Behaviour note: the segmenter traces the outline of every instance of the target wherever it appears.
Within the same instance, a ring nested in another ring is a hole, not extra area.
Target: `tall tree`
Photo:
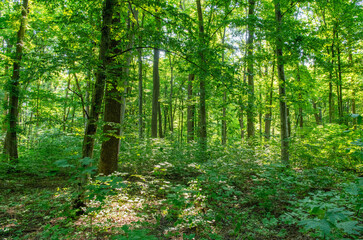
[[[144,132],[143,125],[143,90],[143,65],[142,56],[143,52],[142,49],[143,48],[139,47],[138,52],[138,99],[138,115],[139,121],[138,119],[139,131],[139,138],[142,139],[144,134],[142,133]],[[143,37],[141,33],[138,38],[139,44],[141,47],[142,44]],[[143,27],[144,23],[144,17],[145,15],[143,14],[141,22],[141,27]]]
[[[159,48],[159,39],[157,39],[156,42],[154,49],[153,68],[153,89],[152,106],[152,110],[151,131],[151,136],[152,138],[156,138],[158,133],[158,114],[160,107],[159,103],[160,87],[159,66],[160,51]],[[157,26],[157,31],[160,30],[160,19],[156,18]]]
[[[223,97],[222,116],[222,127],[221,132],[222,138],[221,136],[222,141],[222,145],[225,145],[227,141],[227,126],[226,113],[227,95],[227,91],[224,86]],[[226,44],[225,43],[226,29],[226,26],[223,31],[222,40],[222,45]],[[226,63],[225,62],[225,52],[223,49],[222,56],[222,64]],[[224,84],[226,84],[224,79],[223,77]]]
[[[289,165],[289,143],[288,122],[287,110],[286,97],[286,83],[284,67],[283,45],[284,47],[282,23],[283,24],[281,8],[280,4],[280,0],[274,0],[275,9],[276,31],[276,49],[277,65],[279,84],[279,91],[280,113],[280,117],[281,151],[281,159],[285,164]]]
[[[22,61],[26,28],[28,11],[29,9],[28,0],[23,0],[21,12],[20,26],[17,35],[16,51],[13,66],[13,72],[10,83],[8,83],[9,87],[9,111],[7,119],[8,123],[8,127],[6,137],[6,142],[5,146],[6,148],[5,152],[8,156],[10,160],[16,163],[18,160],[18,153],[17,132],[19,111],[20,77],[20,69]]]
[[[93,150],[95,141],[94,136],[97,130],[97,124],[99,116],[101,112],[106,78],[106,73],[109,61],[110,61],[110,49],[111,35],[110,37],[111,30],[112,20],[114,8],[116,0],[105,0],[103,6],[101,38],[100,46],[99,59],[99,65],[97,69],[96,77],[96,81],[94,87],[92,99],[89,116],[85,129],[85,132],[83,141],[82,158],[88,157],[93,158]]]
[[[195,75],[193,74],[189,74],[188,81],[188,92],[187,111],[187,141],[189,142],[194,140],[194,125],[195,107],[193,93],[193,83]]]
[[[267,105],[267,111],[265,115],[265,137],[267,140],[270,139],[271,135],[271,131],[272,113],[273,95],[273,90],[275,71],[275,61],[273,61],[272,71],[271,76],[271,80],[266,99],[268,100]]]
[[[204,153],[206,152],[207,142],[207,124],[206,101],[206,80],[205,73],[200,71],[199,78],[200,95],[199,114],[199,134],[202,153],[202,158],[205,157]],[[196,0],[198,17],[199,35],[198,39],[199,41],[199,54],[200,66],[205,66],[206,63],[204,54],[203,49],[205,45],[205,37],[202,8],[200,0]]]
[[[254,18],[255,0],[248,0],[248,4],[249,8],[248,13],[248,27],[247,50],[247,64],[248,86],[248,96],[247,119],[247,137],[249,138],[253,137],[255,133],[254,118],[255,112],[255,108],[254,104],[255,104],[254,81],[254,68],[253,70],[254,65],[253,52],[254,30]]]

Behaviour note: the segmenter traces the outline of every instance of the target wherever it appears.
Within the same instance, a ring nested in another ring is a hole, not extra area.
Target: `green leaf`
[[[88,157],[86,157],[80,160],[79,161],[82,166],[87,166],[93,163],[94,161],[95,160]]]
[[[311,209],[310,214],[316,216],[320,219],[323,219],[326,213],[326,210],[319,207],[313,207],[315,208]]]
[[[329,222],[324,219],[322,220],[309,220],[311,219],[307,220],[300,221],[298,225],[303,225],[305,230],[309,230],[312,229],[317,230],[321,230],[325,235],[329,235],[331,231],[331,228]]]
[[[54,163],[55,165],[59,167],[64,168],[70,167],[71,168],[75,168],[75,166],[71,164],[69,164],[67,160],[63,159],[61,160],[59,160]]]
[[[359,224],[358,221],[348,221],[346,222],[342,222],[337,224],[337,226],[338,228],[343,230],[345,233],[350,234],[359,234],[359,232],[363,231],[363,227],[357,225]]]

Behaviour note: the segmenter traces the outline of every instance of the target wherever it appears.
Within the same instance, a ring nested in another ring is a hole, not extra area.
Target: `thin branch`
[[[225,16],[222,21],[222,22],[226,20],[229,14],[230,15],[236,7],[235,5]],[[222,23],[213,33],[211,36],[211,38],[216,34],[223,25]]]
[[[84,100],[82,95],[73,90],[69,87],[68,86],[68,90],[69,90],[80,98],[81,100],[82,107],[83,111],[85,114],[87,118],[88,120],[89,118],[89,116],[85,108],[85,105]],[[73,75],[75,78],[77,88],[80,93],[81,91],[79,83],[78,78],[74,72]]]
[[[282,13],[281,17],[283,17],[289,10],[290,12],[290,9],[296,6],[298,2],[297,0],[296,2],[292,2],[290,8],[289,8],[283,13]]]

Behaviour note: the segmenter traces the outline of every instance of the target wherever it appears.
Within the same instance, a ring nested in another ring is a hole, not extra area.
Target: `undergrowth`
[[[80,159],[81,146],[79,137],[58,132],[47,132],[40,136],[36,146],[27,150],[16,167],[3,161],[0,176],[1,183],[0,236],[5,239],[359,239],[362,233],[362,214],[363,180],[360,174],[362,161],[361,131],[340,129],[335,126],[314,129],[298,143],[293,139],[291,168],[285,166],[278,162],[278,147],[272,140],[261,145],[231,144],[224,146],[210,143],[207,154],[208,161],[199,162],[200,150],[196,142],[181,144],[163,139],[130,142],[122,141],[119,172],[111,176],[95,176],[95,167],[82,168],[82,164],[89,165],[95,159]],[[78,216],[71,203],[80,191],[78,182],[81,176],[93,177],[84,189],[85,203],[82,216]],[[314,136],[320,136],[313,144],[306,140]]]

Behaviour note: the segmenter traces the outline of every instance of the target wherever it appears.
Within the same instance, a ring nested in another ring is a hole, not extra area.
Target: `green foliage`
[[[126,225],[125,225],[120,229],[125,232],[123,233],[125,234],[114,236],[110,239],[119,240],[157,240],[157,238],[155,236],[149,235],[149,231],[145,229],[130,229],[130,227]]]
[[[363,230],[362,222],[362,210],[363,183],[362,178],[358,178],[356,181],[348,184],[340,184],[344,189],[324,192],[320,191],[313,192],[309,194],[311,196],[295,201],[291,201],[291,212],[283,214],[281,218],[289,224],[297,224],[303,227],[305,233],[310,231],[313,236],[325,239],[342,239],[348,237],[355,239],[360,235]]]
[[[320,126],[313,129],[305,135],[303,139],[299,138],[292,139],[293,150],[292,153],[292,159],[295,165],[299,167],[304,167],[311,168],[321,166],[334,166],[335,168],[346,169],[350,169],[360,171],[362,159],[361,153],[362,149],[360,142],[362,131],[358,129],[346,130],[346,127],[335,124],[329,124],[331,125]],[[314,138],[314,142],[310,140]]]

